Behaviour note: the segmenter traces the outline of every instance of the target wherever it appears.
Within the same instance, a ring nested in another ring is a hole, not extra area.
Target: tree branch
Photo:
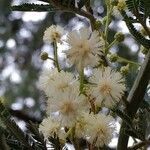
[[[129,94],[127,99],[129,103],[128,107],[126,111],[127,115],[132,119],[133,119],[144,97],[147,87],[148,84],[150,79],[150,51],[149,51],[145,59],[144,63],[143,63],[139,72],[132,88]],[[127,128],[127,124],[123,121],[121,127],[119,137],[117,150],[127,150],[127,147],[129,136],[124,133],[124,129]]]
[[[143,99],[149,82],[150,78],[150,51],[149,51],[141,68],[139,72],[132,88],[127,99],[128,100],[130,104],[129,105],[128,112],[131,117],[135,117],[134,116],[140,105]]]

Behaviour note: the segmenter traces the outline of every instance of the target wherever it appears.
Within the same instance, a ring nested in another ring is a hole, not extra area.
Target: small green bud
[[[118,5],[118,0],[111,0],[111,5],[116,6]]]
[[[109,55],[109,58],[111,62],[116,62],[118,58],[118,56],[115,52],[114,54]]]
[[[126,4],[125,0],[119,0],[118,3],[117,7],[119,11],[120,10],[121,12],[121,10],[125,10],[126,6]]]
[[[141,46],[141,52],[145,55],[148,53],[149,49],[145,48],[146,47]]]
[[[105,0],[106,5],[110,7],[110,0]]]
[[[48,53],[46,52],[42,52],[40,56],[42,60],[47,60],[48,58]]]
[[[148,35],[147,31],[143,28],[142,27],[140,31],[143,36],[148,36]],[[150,31],[150,28],[147,29]]]
[[[101,20],[100,22],[99,20],[95,22],[95,29],[98,30],[99,30],[102,25]]]
[[[125,37],[123,33],[119,32],[115,34],[114,38],[119,42],[120,42],[124,41]]]
[[[143,36],[147,36],[148,35],[144,28],[143,27],[140,31]]]
[[[127,75],[129,71],[129,64],[128,64],[125,66],[121,67],[120,71],[122,75]]]
[[[105,16],[102,20],[102,24],[105,25],[107,20],[107,16]]]
[[[118,55],[116,54],[109,54],[107,55],[110,61],[112,62],[116,62],[118,58]]]

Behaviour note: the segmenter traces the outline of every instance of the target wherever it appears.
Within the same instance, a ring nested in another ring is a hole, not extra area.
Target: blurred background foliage
[[[45,107],[45,98],[43,93],[37,89],[37,83],[39,75],[43,62],[40,58],[40,52],[44,50],[49,51],[50,54],[52,50],[50,45],[45,45],[42,40],[44,30],[52,24],[58,24],[69,30],[82,26],[89,26],[89,21],[85,18],[71,13],[63,12],[33,12],[11,11],[10,8],[11,5],[17,5],[25,3],[38,3],[47,4],[46,2],[35,0],[0,0],[0,96],[5,98],[4,102],[7,106],[13,110],[17,111],[21,111],[29,115],[29,116],[37,118],[37,120],[42,120]],[[114,36],[116,32],[120,31],[124,33],[126,38],[124,42],[114,46],[111,49],[113,53],[118,53],[118,55],[130,60],[137,62],[142,62],[144,56],[140,51],[140,47],[137,42],[133,39],[126,28],[125,24],[121,20],[120,22],[121,17],[118,13],[117,17],[113,17],[113,21],[110,25],[109,36],[109,42],[112,42]],[[105,0],[91,0],[92,6],[94,11],[94,15],[101,20],[106,14]],[[130,72],[127,77],[127,87],[129,91],[135,79],[137,71],[138,66],[132,64]],[[127,64],[114,63],[113,66],[121,68],[120,67]],[[146,101],[149,102],[150,100],[150,93],[145,96]]]

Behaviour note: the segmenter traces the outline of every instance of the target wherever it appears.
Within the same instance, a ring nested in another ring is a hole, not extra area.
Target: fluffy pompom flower
[[[85,135],[87,138],[88,142],[96,146],[97,147],[103,147],[104,145],[108,145],[111,140],[113,136],[113,131],[114,133],[115,128],[112,117],[110,116],[106,116],[103,114],[95,114],[97,115],[85,113],[84,114],[83,116],[86,123],[85,128]]]
[[[38,85],[40,89],[44,91],[48,97],[54,97],[62,95],[60,94],[66,91],[67,90],[71,90],[71,88],[76,87],[76,89],[79,93],[79,82],[77,82],[74,78],[73,74],[66,72],[63,71],[59,72],[55,69],[50,70],[46,69],[47,70],[43,70],[40,76]]]
[[[94,71],[93,75],[90,79],[90,83],[91,82],[95,84],[95,86],[91,87],[93,96],[97,97],[96,98],[96,104],[100,106],[104,106],[110,108],[114,106],[121,98],[125,90],[125,86],[123,77],[122,76],[119,72],[116,72],[109,67],[107,67],[103,69],[98,69]]]
[[[49,83],[53,80],[54,80],[55,75],[58,74],[58,70],[56,68],[54,69],[49,70],[51,69],[43,69],[41,73],[39,78],[38,85],[39,89],[44,90],[42,91],[46,91],[49,86]]]
[[[58,134],[60,130],[60,126],[59,122],[58,122],[52,118],[50,117],[44,119],[43,120],[39,127],[39,131],[41,131],[46,139],[51,136],[58,135]]]
[[[79,70],[84,67],[90,66],[94,66],[97,65],[98,61],[98,54],[101,54],[100,49],[102,45],[102,42],[100,42],[100,38],[98,33],[99,32],[95,31],[91,33],[90,33],[89,29],[85,28],[81,28],[77,33],[77,31],[73,31],[70,33],[69,33],[67,42],[69,46],[69,50],[64,52],[66,53],[66,55],[69,60],[70,63],[76,65],[77,69]]]
[[[48,99],[47,106],[47,113],[58,112],[58,115],[56,115],[56,119],[58,119],[63,127],[70,127],[74,126],[76,121],[82,112],[82,111],[86,111],[88,109],[87,105],[86,97],[82,95],[79,95],[78,91],[76,89],[73,89],[66,91],[63,93],[62,93],[59,95],[59,93],[57,93],[59,96],[58,96],[54,98]]]
[[[54,25],[51,25],[50,27],[46,29],[44,33],[43,40],[48,43],[56,42],[61,43],[61,37],[63,36],[64,32],[63,28],[57,25],[58,26]]]

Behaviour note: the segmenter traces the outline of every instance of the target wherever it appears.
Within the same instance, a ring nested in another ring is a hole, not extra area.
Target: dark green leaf
[[[40,4],[42,5],[37,4],[33,4],[25,3],[26,4],[18,5],[11,6],[11,10],[14,11],[39,11],[37,12],[45,11],[52,12],[57,10],[57,9],[50,5],[46,5]]]
[[[41,134],[40,133],[38,129],[38,124],[35,124],[31,122],[27,125],[28,130],[31,132],[33,138],[39,142],[39,144],[38,145],[42,147],[43,150],[47,150],[46,145],[46,141],[44,140],[44,136]]]
[[[150,40],[146,39],[144,36],[143,37],[141,33],[137,31],[130,20],[130,19],[127,15],[125,11],[123,11],[121,12],[123,17],[124,17],[124,21],[125,21],[128,28],[130,32],[135,38],[138,42],[146,48],[149,49],[150,47]]]
[[[11,116],[9,112],[0,101],[0,115],[1,119],[6,127],[19,141],[23,143],[25,147],[27,147],[29,150],[33,150],[32,149],[26,138],[25,134],[24,133],[19,127],[13,120],[11,120],[10,116]]]

